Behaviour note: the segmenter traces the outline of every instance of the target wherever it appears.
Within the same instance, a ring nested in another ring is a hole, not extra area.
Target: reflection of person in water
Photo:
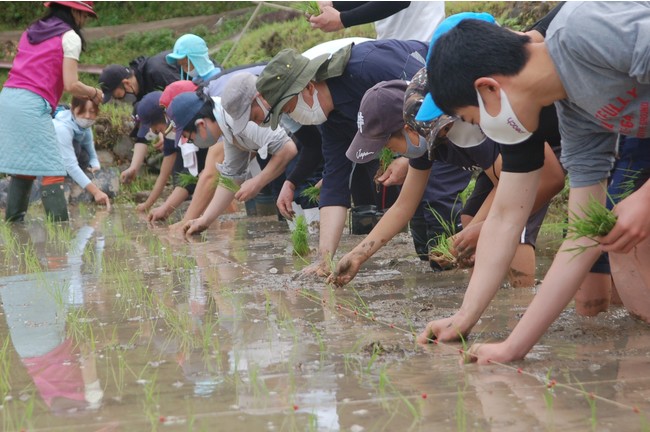
[[[90,226],[84,226],[78,232],[67,253],[67,261],[51,257],[46,257],[48,267],[44,273],[14,275],[0,279],[0,299],[13,346],[27,370],[45,404],[56,414],[68,413],[72,410],[99,408],[104,395],[96,371],[94,355],[84,342],[77,343],[67,336],[65,318],[70,309],[84,306],[83,278],[81,274],[82,254],[94,231]],[[48,242],[42,226],[30,225],[30,235],[37,251]],[[103,247],[103,240],[98,240],[96,245],[99,253]]]

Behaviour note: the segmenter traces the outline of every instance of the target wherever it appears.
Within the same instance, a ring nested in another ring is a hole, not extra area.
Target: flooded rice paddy
[[[349,287],[335,289],[322,282],[295,277],[307,263],[291,254],[288,226],[274,217],[248,218],[242,213],[214,224],[203,236],[189,239],[170,234],[165,227],[148,225],[131,207],[117,207],[111,214],[82,207],[73,211],[70,224],[49,224],[34,210],[24,225],[0,225],[0,404],[3,431],[395,431],[603,431],[650,430],[650,329],[617,306],[595,318],[580,318],[569,306],[525,361],[506,366],[459,365],[461,343],[418,346],[412,337],[432,318],[449,316],[459,307],[469,276],[465,270],[434,274],[415,257],[409,236],[401,234],[368,263]],[[502,288],[467,342],[503,339],[514,326],[536,290]],[[553,248],[547,239],[538,250],[538,278],[546,272]],[[362,237],[345,235],[340,251],[349,251]]]

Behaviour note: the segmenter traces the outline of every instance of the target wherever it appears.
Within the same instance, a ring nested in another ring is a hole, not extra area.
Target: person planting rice
[[[521,168],[518,172],[504,172],[490,213],[478,245],[475,268],[462,309],[453,317],[429,324],[418,340],[424,342],[431,338],[447,340],[469,333],[494,294],[509,260],[513,234],[521,226],[533,202],[530,191],[538,186],[541,155],[540,150],[521,143],[539,127],[539,111],[553,102],[557,105],[563,144],[562,161],[570,177],[569,216],[581,216],[591,196],[602,203],[605,199],[605,181],[613,164],[618,132],[641,139],[647,136],[647,108],[650,103],[650,87],[647,83],[647,32],[642,31],[650,25],[650,7],[640,3],[574,2],[564,5],[552,21],[544,42],[533,42],[529,37],[477,20],[463,21],[436,40],[427,68],[432,100],[444,112],[480,126],[490,138],[511,144],[510,161],[516,160]],[[646,291],[650,288],[647,264],[650,260],[650,222],[646,216],[650,210],[650,182],[646,182],[613,208],[618,220],[609,234],[599,238],[600,248],[588,248],[578,255],[568,251],[591,244],[591,240],[565,240],[531,305],[506,341],[496,344],[475,344],[470,351],[471,359],[483,364],[493,361],[506,362],[524,357],[568,303],[602,250],[610,252],[612,274],[616,276],[619,258],[631,266],[626,273],[638,282],[617,287],[621,296],[633,286]],[[644,302],[638,315],[650,321],[650,304]]]
[[[177,133],[181,133],[184,138],[200,147],[214,144],[219,138],[223,136],[225,155],[224,163],[218,166],[221,175],[232,178],[241,188],[235,193],[218,185],[214,196],[203,214],[196,219],[189,220],[182,226],[187,235],[203,232],[225,210],[234,198],[240,201],[244,201],[254,198],[263,187],[283,172],[287,164],[297,153],[296,146],[283,130],[274,131],[249,123],[241,133],[235,135],[232,131],[232,120],[222,107],[220,98],[216,97],[212,98],[194,93],[182,93],[171,102],[171,115],[176,127]],[[265,168],[259,174],[253,171],[254,152],[267,151],[271,156]]]
[[[21,36],[12,68],[0,94],[0,149],[2,156],[0,163],[0,172],[11,174],[5,217],[6,221],[22,221],[28,208],[31,189],[35,176],[43,176],[41,195],[46,214],[55,221],[68,221],[67,204],[63,189],[63,182],[66,172],[52,121],[52,116],[64,90],[75,96],[100,104],[104,96],[102,90],[86,85],[79,80],[77,71],[80,54],[86,46],[81,31],[89,17],[96,17],[92,2],[62,2],[52,1],[44,3],[48,10],[45,16],[31,24]]]
[[[424,99],[424,85],[426,81],[426,70],[422,69],[414,77],[409,85],[402,81],[383,82],[370,89],[364,96],[360,109],[364,119],[364,128],[359,130],[346,154],[348,158],[359,163],[363,163],[387,148],[410,159],[410,166],[399,198],[366,239],[341,259],[329,281],[340,286],[350,282],[364,262],[401,230],[415,210],[426,187],[431,184],[435,187],[438,178],[430,175],[432,160],[441,159],[467,170],[481,169],[496,185],[501,174],[501,159],[498,144],[486,138],[476,127],[444,117],[428,122],[419,122],[414,119]],[[510,279],[514,286],[531,286],[534,280],[535,259],[534,246],[537,234],[551,197],[561,190],[564,184],[564,175],[550,145],[545,145],[544,181],[537,194],[536,211],[530,218],[515,259],[511,264]],[[544,117],[544,125],[535,139],[545,140],[558,147],[557,121],[553,107],[549,107]],[[466,208],[460,213],[475,212],[468,208],[479,207],[478,215],[469,221],[470,230],[480,231],[481,222],[488,210],[491,200],[475,203],[471,197]],[[474,234],[466,235],[465,228],[456,238],[456,245],[451,252],[463,258],[468,258],[474,253],[471,244]],[[455,256],[446,255],[445,259],[455,261]],[[447,243],[447,236],[442,236],[440,243]],[[440,248],[440,253],[445,256],[446,251]],[[462,246],[464,254],[457,252]],[[372,156],[360,158],[362,154]]]
[[[98,114],[99,106],[91,100],[72,97],[70,110],[59,110],[53,120],[60,152],[67,172],[78,185],[89,192],[97,203],[105,205],[107,210],[111,209],[110,198],[92,182],[84,172],[85,166],[80,166],[79,155],[85,153],[88,157],[88,164],[92,174],[101,168],[95,149],[92,128]],[[59,214],[67,213],[67,207],[58,209]],[[65,204],[64,200],[61,205]]]

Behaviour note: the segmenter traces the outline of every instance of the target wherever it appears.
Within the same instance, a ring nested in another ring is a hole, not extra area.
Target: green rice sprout
[[[291,235],[291,239],[293,247],[293,252],[294,254],[302,257],[308,255],[310,251],[308,243],[308,228],[306,220],[304,215],[296,216],[295,224],[295,228]]]
[[[394,158],[393,152],[388,147],[384,147],[381,152],[379,158],[381,172],[385,172],[388,167],[392,162]]]
[[[318,204],[320,199],[320,188],[315,186],[316,185],[311,185],[303,190],[300,194],[301,197],[306,197],[309,203],[310,204]]]
[[[574,220],[567,226],[567,238],[573,240],[577,240],[583,237],[594,241],[593,245],[588,246],[580,246],[568,251],[577,251],[580,253],[589,247],[595,247],[598,243],[597,237],[601,237],[607,235],[616,224],[617,218],[615,214],[592,196],[590,196],[586,206],[581,208],[585,216],[581,217],[572,212]]]
[[[613,197],[616,202],[619,202],[631,195],[637,188],[637,184],[641,175],[641,171],[637,170],[623,170],[627,172],[623,176],[625,179],[619,185],[621,192]]]
[[[318,2],[314,1],[308,1],[304,2],[300,2],[296,4],[296,8],[308,15],[313,16],[317,16],[321,14],[320,7],[318,6]]]
[[[458,263],[456,257],[451,253],[452,245],[452,238],[445,234],[442,234],[437,237],[437,244],[429,250],[429,259],[439,264],[444,270],[456,267]]]
[[[196,184],[198,181],[198,177],[195,176],[190,173],[186,173],[182,172],[178,174],[178,182],[179,186],[184,188],[188,186]]]
[[[240,187],[235,181],[228,177],[222,176],[220,172],[216,177],[216,185],[224,188],[228,190],[233,193],[235,193],[239,191]]]

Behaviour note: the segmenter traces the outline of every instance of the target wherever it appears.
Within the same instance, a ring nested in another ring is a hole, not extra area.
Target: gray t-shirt
[[[571,178],[572,186],[587,186],[606,178],[613,162],[617,133],[643,138],[650,135],[648,128],[650,100],[650,5],[646,2],[567,2],[559,12],[548,29],[546,45],[568,96],[567,99],[556,102],[562,138],[562,161]]]
[[[279,151],[290,139],[282,127],[275,130],[258,126],[254,122],[249,122],[243,131],[237,135],[233,135],[231,127],[232,119],[221,106],[220,98],[213,97],[215,104],[214,115],[222,131],[224,142],[224,163],[217,166],[222,175],[242,181],[250,177],[248,171],[249,165],[254,158],[252,153],[259,153],[262,159],[266,159],[267,153],[272,155]]]

